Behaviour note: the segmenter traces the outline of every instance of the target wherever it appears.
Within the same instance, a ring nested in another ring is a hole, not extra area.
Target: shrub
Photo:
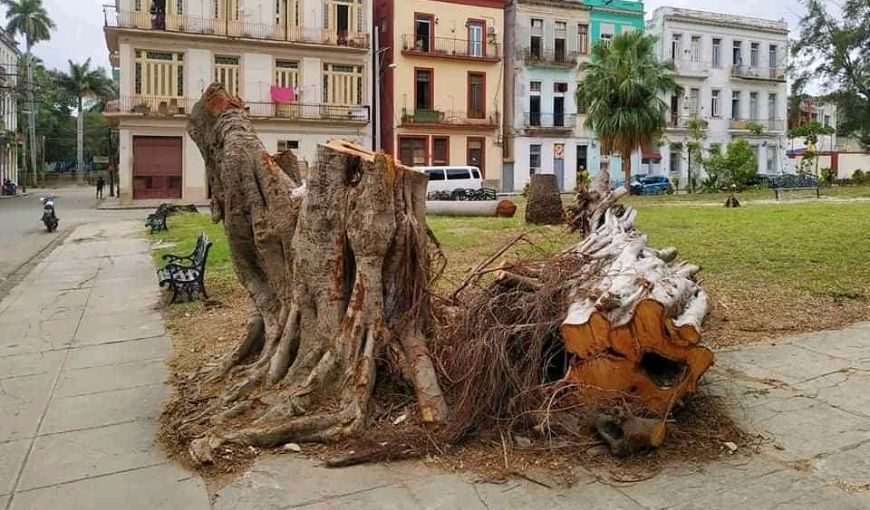
[[[729,143],[724,153],[718,152],[712,152],[710,157],[705,162],[705,168],[709,178],[703,184],[705,191],[711,188],[736,188],[739,192],[751,184],[756,178],[758,162],[755,153],[746,140],[741,138]]]
[[[835,178],[835,174],[831,168],[826,167],[821,169],[820,173],[821,175],[822,182],[827,185],[832,185]]]

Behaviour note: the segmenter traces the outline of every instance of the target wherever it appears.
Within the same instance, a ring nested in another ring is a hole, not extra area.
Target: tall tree
[[[20,35],[24,37],[26,46],[26,54],[32,57],[32,49],[35,44],[50,39],[50,33],[56,27],[42,4],[42,0],[0,0],[0,4],[7,8],[7,32],[13,36]],[[37,171],[36,160],[36,144],[35,140],[36,126],[36,117],[34,99],[33,65],[27,65],[27,89],[29,129],[28,133],[30,152],[31,169],[33,173],[33,183],[35,184]]]
[[[631,166],[631,154],[635,150],[651,143],[660,136],[666,125],[668,106],[662,98],[681,91],[671,67],[658,61],[653,52],[655,38],[638,32],[627,32],[614,37],[610,45],[599,43],[593,47],[590,61],[580,66],[584,77],[577,91],[577,103],[585,105],[587,112],[586,126],[596,133],[605,152],[618,154],[622,158],[626,189],[630,186]]]
[[[826,93],[831,93],[837,100],[845,121],[840,124],[850,132],[839,131],[845,135],[856,134],[865,146],[870,146],[870,3],[866,0],[846,0],[837,6],[838,12],[828,10],[831,4],[817,0],[802,0],[807,12],[800,22],[800,36],[791,47],[792,57],[791,72],[794,79],[793,90],[798,94],[810,83],[820,84]]]
[[[69,61],[69,72],[59,75],[58,85],[77,99],[77,173],[79,181],[84,180],[84,134],[85,102],[90,99],[107,97],[114,93],[113,81],[102,68],[92,69],[90,57],[83,63],[79,64]]]

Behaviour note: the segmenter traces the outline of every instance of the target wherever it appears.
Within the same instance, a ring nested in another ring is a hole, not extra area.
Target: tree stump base
[[[564,212],[559,191],[558,183],[554,174],[534,174],[531,179],[530,193],[525,214],[526,222],[539,225],[556,225],[564,223]]]

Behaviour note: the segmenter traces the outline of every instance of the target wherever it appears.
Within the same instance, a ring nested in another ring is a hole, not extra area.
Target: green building
[[[593,44],[603,39],[607,40],[625,31],[638,30],[644,30],[644,5],[642,1],[622,0],[584,0],[584,4],[591,7],[590,19],[591,29],[591,40]]]

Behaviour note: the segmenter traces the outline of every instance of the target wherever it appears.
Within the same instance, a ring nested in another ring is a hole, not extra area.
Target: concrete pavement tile
[[[644,508],[616,489],[600,483],[580,483],[569,488],[560,489],[556,488],[550,489],[524,481],[509,481],[502,485],[489,484],[477,484],[473,486],[486,508],[524,509],[531,508],[554,509],[603,508],[618,510],[644,510]],[[582,501],[582,505],[577,504]]]
[[[790,384],[794,384],[841,370],[850,366],[850,362],[844,359],[836,358],[807,350],[790,343],[779,343],[748,347],[744,349],[717,353],[717,363],[735,368],[751,377],[762,379],[774,378]]]
[[[258,459],[252,470],[219,491],[214,508],[218,510],[243,509],[271,509],[284,508],[323,501],[339,496],[393,485],[397,483],[390,470],[384,465],[357,466],[338,470],[330,470],[306,459],[291,454]]]
[[[50,403],[40,429],[40,434],[51,434],[73,430],[98,427],[135,420],[155,419],[159,417],[162,402],[167,399],[170,393],[168,388],[162,384],[158,384],[102,393],[63,398],[54,398]]]
[[[155,310],[146,310],[107,314],[98,314],[94,311],[85,312],[75,337],[75,345],[90,345],[160,336],[165,334],[165,328],[160,313]]]
[[[813,333],[795,345],[816,352],[856,362],[866,369],[870,369],[870,323],[864,322],[839,331],[825,331]]]
[[[465,480],[460,475],[440,472],[416,462],[407,462],[389,466],[391,474],[387,479],[401,481],[420,508],[486,508],[477,491],[477,486],[470,480]]]
[[[75,370],[63,371],[54,394],[54,398],[61,398],[95,393],[113,391],[164,382],[167,376],[166,368],[162,359],[146,361],[137,361],[119,365],[102,366]]]
[[[150,252],[150,245],[147,241],[140,239],[117,239],[110,242],[106,250],[105,255],[111,257],[118,257],[120,258],[142,254],[146,254]]]
[[[38,341],[55,345],[62,346],[72,341],[75,335],[78,322],[77,320],[62,320],[52,320],[21,322],[13,323],[8,326],[4,325],[4,338],[8,340],[10,344],[12,340],[20,340]]]
[[[800,384],[796,386],[803,395],[819,399],[837,408],[870,418],[870,394],[867,390],[870,385],[870,373],[859,371],[845,371],[829,375]]]
[[[1,495],[0,496],[0,508],[6,508],[9,498],[9,496]]]
[[[870,487],[870,443],[866,443],[856,447],[839,452],[832,455],[816,459],[812,463],[815,473],[830,483],[841,483],[855,487]]]
[[[484,509],[479,504],[475,505],[470,501],[455,502],[447,505],[439,505],[445,501],[436,501],[422,502],[417,500],[403,487],[396,485],[368,489],[348,494],[343,494],[329,497],[322,501],[309,502],[299,504],[307,510],[361,509],[406,510],[432,509],[441,508]],[[288,507],[271,505],[267,506],[257,501],[251,506],[236,506],[237,510],[282,510]]]
[[[0,357],[0,379],[25,376],[48,374],[55,374],[59,369],[64,357],[64,351],[51,351],[47,352],[10,356]]]
[[[3,443],[0,443],[0,494],[11,493],[21,467],[25,459],[30,442],[30,440],[21,440]],[[0,508],[4,508],[1,504]]]
[[[146,361],[164,358],[169,353],[171,346],[171,340],[165,336],[114,343],[80,347],[71,349],[64,365],[65,370],[70,370],[88,368],[125,363],[136,361]],[[2,367],[2,359],[0,359],[0,367]]]
[[[66,291],[61,293],[55,292],[29,292],[25,294],[12,306],[6,309],[0,317],[5,322],[9,323],[13,321],[26,323],[40,321],[79,318],[83,312],[88,300],[89,291],[85,289]]]
[[[205,486],[201,479],[170,463],[160,465],[20,493],[16,494],[11,508],[17,510],[63,509],[68,510],[113,510],[117,509],[132,510],[208,510],[210,506]]]
[[[666,469],[651,479],[619,488],[623,493],[648,509],[662,509],[671,507],[682,501],[693,501],[705,498],[729,487],[744,484],[750,480],[759,478],[784,469],[781,464],[762,456],[748,458],[740,456],[731,462],[716,462],[704,465],[689,465]],[[727,508],[715,506],[712,508]]]
[[[14,440],[32,437],[35,433],[55,378],[55,374],[44,374],[36,376],[30,376],[0,380],[0,441]]]
[[[166,460],[154,443],[158,426],[154,421],[137,421],[129,423],[37,437],[21,477],[18,490],[22,491],[139,468],[155,465]]]

